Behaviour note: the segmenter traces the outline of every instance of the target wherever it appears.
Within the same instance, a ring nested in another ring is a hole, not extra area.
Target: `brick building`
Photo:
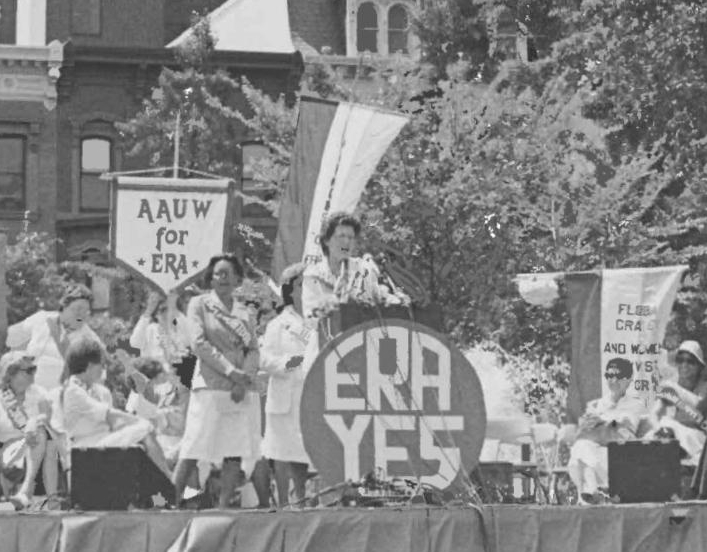
[[[12,237],[27,223],[30,229],[50,232],[63,240],[58,257],[107,261],[109,185],[98,177],[104,172],[147,168],[147,160],[124,157],[113,123],[128,119],[139,110],[142,99],[150,94],[162,67],[175,59],[167,44],[188,28],[192,11],[213,10],[223,1],[213,0],[0,0],[0,224]],[[301,71],[301,59],[294,49],[259,51],[257,42],[244,49],[217,52],[216,63],[237,75],[244,75],[258,87],[274,95],[295,90]]]

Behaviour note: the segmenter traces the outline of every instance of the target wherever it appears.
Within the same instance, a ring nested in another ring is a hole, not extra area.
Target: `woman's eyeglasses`
[[[20,371],[22,371],[28,374],[29,375],[33,375],[35,374],[37,370],[37,366],[36,365],[32,365],[30,366],[26,366],[21,368]]]
[[[622,379],[619,373],[611,372],[607,372],[604,376],[606,380],[610,380],[613,379],[618,380]]]

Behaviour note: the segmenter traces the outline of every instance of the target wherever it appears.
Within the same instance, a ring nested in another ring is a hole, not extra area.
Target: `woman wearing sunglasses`
[[[604,501],[607,496],[602,489],[608,488],[608,457],[606,445],[610,442],[635,438],[641,416],[645,414],[645,406],[641,399],[626,394],[633,376],[633,366],[631,361],[621,358],[616,358],[608,361],[604,375],[608,393],[600,399],[589,402],[585,413],[579,420],[578,437],[572,448],[568,465],[569,475],[576,486],[580,497],[580,504],[595,504]]]
[[[58,445],[64,441],[59,436],[59,432],[51,426],[51,403],[42,388],[34,384],[37,367],[33,357],[27,356],[23,352],[11,351],[0,358],[0,442],[5,443],[0,452],[0,464],[2,471],[2,485],[4,494],[9,497],[16,509],[24,509],[29,505],[34,492],[34,484],[41,465],[43,468],[43,477],[45,489],[48,497],[56,496],[58,484],[58,472],[56,462],[43,461],[47,458],[55,458],[58,453]],[[13,484],[20,483],[16,493],[12,493]]]
[[[676,438],[685,454],[684,463],[695,466],[699,464],[699,459],[705,443],[705,433],[701,427],[704,423],[704,409],[702,405],[707,399],[707,374],[702,349],[698,342],[690,340],[682,343],[678,348],[675,360],[678,376],[676,381],[662,381],[657,394],[658,400],[653,411],[653,430],[648,436]]]

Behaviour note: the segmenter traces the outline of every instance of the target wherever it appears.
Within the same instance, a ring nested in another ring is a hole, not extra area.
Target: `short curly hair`
[[[242,266],[236,255],[229,253],[224,253],[212,257],[209,262],[204,274],[204,282],[206,287],[210,287],[213,279],[214,269],[218,262],[223,261],[229,262],[232,266],[235,272],[240,278],[244,278],[244,271]]]
[[[302,276],[306,267],[305,263],[297,263],[287,267],[283,272],[281,276],[281,295],[284,307],[285,306],[294,304],[293,294],[294,290],[294,285],[297,279]]]
[[[93,295],[87,286],[80,284],[74,284],[66,289],[59,301],[59,310],[62,311],[74,302],[81,300],[85,300],[89,302],[89,305],[93,300]]]
[[[615,369],[618,373],[620,379],[630,379],[633,375],[633,365],[631,361],[627,359],[618,357],[610,360],[607,364],[605,373],[609,371],[609,369]]]
[[[85,373],[90,363],[97,364],[104,362],[104,352],[102,346],[95,339],[83,338],[70,344],[66,354],[66,370],[70,376]]]
[[[324,255],[328,257],[329,253],[329,249],[327,243],[332,237],[339,226],[347,226],[353,229],[355,237],[359,237],[361,230],[361,224],[358,218],[350,214],[342,212],[337,212],[330,215],[323,224],[319,237],[319,243]]]

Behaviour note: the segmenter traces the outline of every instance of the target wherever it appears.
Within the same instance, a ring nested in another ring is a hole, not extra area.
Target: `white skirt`
[[[192,391],[186,418],[186,425],[179,454],[180,459],[198,460],[220,465],[224,458],[242,457],[244,471],[248,472],[252,461],[258,458],[260,445],[260,396],[254,392],[248,392],[240,403],[236,403],[231,399],[229,391],[200,389]]]
[[[266,413],[265,432],[262,444],[262,450],[263,456],[269,459],[285,462],[295,462],[311,464],[303,443],[303,439],[297,414],[289,412],[284,414]]]

